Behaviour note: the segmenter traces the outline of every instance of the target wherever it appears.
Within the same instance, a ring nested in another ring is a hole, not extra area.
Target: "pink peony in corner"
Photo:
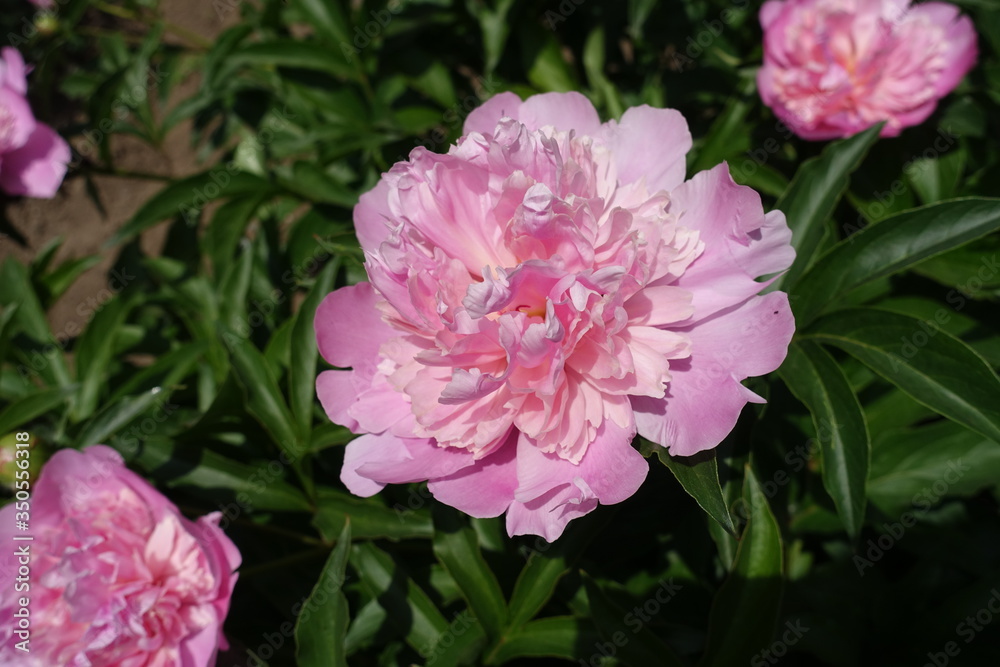
[[[119,454],[109,447],[97,445],[81,451],[61,450],[47,462],[32,489],[29,532],[15,531],[15,504],[0,509],[0,541],[9,546],[0,558],[0,643],[0,664],[16,667],[46,667],[58,665],[121,667],[156,665],[176,667],[203,667],[214,665],[217,650],[226,645],[220,629],[228,609],[241,555],[218,526],[218,512],[192,522],[182,516],[174,505],[145,481],[125,467]],[[14,648],[20,640],[13,622],[22,595],[28,597],[31,623],[30,654]],[[26,545],[31,550],[29,581],[17,580],[19,564],[13,550]],[[33,535],[32,542],[14,542],[14,535]],[[28,588],[15,587],[16,581]]]
[[[71,156],[68,144],[53,130],[47,125],[37,122],[25,97],[27,91],[26,66],[19,52],[12,47],[4,47],[0,52],[0,188],[11,195],[23,195],[39,198],[52,198],[57,191],[65,175]]]
[[[629,109],[619,122],[601,123],[593,106],[581,94],[543,94],[525,101],[507,92],[491,99],[467,118],[464,137],[443,156],[418,147],[407,162],[397,163],[357,205],[354,218],[371,282],[339,289],[323,301],[314,319],[320,352],[332,365],[353,370],[325,371],[317,380],[318,395],[330,419],[362,435],[347,445],[341,479],[354,494],[370,497],[388,483],[426,481],[438,500],[479,518],[506,514],[507,532],[557,538],[571,519],[632,496],[646,477],[649,465],[631,444],[636,432],[682,456],[715,447],[731,431],[745,403],[763,401],[740,381],[775,370],[783,359],[795,325],[784,293],[762,295],[758,277],[785,270],[793,259],[789,230],[780,211],[764,214],[758,194],[733,182],[724,164],[684,182],[685,156],[692,143],[685,120],[678,111],[641,107]]]
[[[903,128],[921,123],[932,113],[939,99],[953,90],[975,63],[977,55],[976,35],[969,17],[961,16],[956,6],[935,1],[910,6],[908,0],[768,0],[761,9],[760,19],[764,32],[764,63],[758,74],[758,87],[763,100],[794,132],[805,139],[822,140],[849,136],[884,120],[883,137],[897,136]]]

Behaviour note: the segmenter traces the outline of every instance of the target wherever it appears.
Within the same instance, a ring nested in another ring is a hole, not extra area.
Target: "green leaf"
[[[171,387],[193,372],[198,361],[203,358],[209,347],[209,341],[199,340],[184,345],[161,356],[153,363],[137,372],[116,388],[107,398],[107,403],[112,404],[124,396],[135,393],[150,390],[156,387]]]
[[[915,428],[893,429],[882,434],[873,445],[872,465],[869,494],[873,503],[887,516],[896,517],[904,511],[926,511],[945,496],[970,495],[985,487],[994,486],[1000,477],[1000,450],[995,443],[953,422],[942,420],[935,423]]]
[[[254,345],[227,332],[222,335],[229,343],[230,356],[235,374],[247,397],[246,407],[248,412],[261,423],[281,450],[293,461],[298,461],[305,447],[300,438],[290,411],[279,389],[276,381],[263,355]]]
[[[236,509],[231,503],[218,508],[224,511],[228,520],[233,521],[245,512],[260,511],[283,511],[310,512],[313,508],[303,492],[285,481],[281,470],[276,475],[270,468],[270,462],[263,464],[243,463],[223,456],[207,448],[198,449],[190,445],[182,448],[170,440],[159,447],[144,447],[135,460],[136,464],[147,471],[149,475],[171,487],[192,487],[205,490],[205,496],[217,503],[221,489],[230,492],[236,502]],[[133,452],[122,451],[127,457]]]
[[[77,375],[80,387],[72,412],[73,421],[81,421],[91,416],[97,407],[99,392],[106,384],[106,374],[114,355],[116,338],[128,312],[129,308],[121,298],[115,297],[108,300],[95,315],[78,341],[76,348]]]
[[[667,449],[643,439],[641,449],[645,457],[655,453],[657,457],[673,474],[684,489],[708,515],[730,534],[736,536],[736,528],[729,510],[728,505],[719,480],[716,454],[714,450],[710,450],[686,457],[679,457],[670,456]]]
[[[502,55],[510,31],[511,23],[507,17],[516,0],[497,0],[492,8],[486,3],[477,2],[467,3],[470,11],[479,21],[483,37],[483,48],[486,74],[492,73],[498,64]]]
[[[349,22],[339,3],[322,0],[295,0],[295,6],[310,19],[311,24],[321,36],[325,38],[331,44],[338,45],[343,42],[351,42]]]
[[[701,667],[729,667],[733,665],[748,664],[758,652],[770,645],[779,612],[783,586],[783,558],[780,529],[756,478],[748,464],[744,486],[743,505],[749,512],[749,519],[741,537],[733,569],[726,581],[716,594],[710,615],[706,653],[700,663]]]
[[[234,199],[221,205],[215,212],[210,223],[206,227],[203,244],[206,254],[210,256],[215,276],[221,276],[233,258],[247,227],[258,209],[271,196],[267,193]]]
[[[353,545],[351,563],[360,578],[362,586],[370,597],[375,598],[388,614],[389,621],[405,636],[407,643],[423,655],[433,655],[437,649],[439,639],[449,630],[449,623],[422,589],[400,568],[389,554],[368,542]]]
[[[806,330],[802,337],[843,349],[881,376],[901,389],[917,401],[948,418],[1000,443],[1000,379],[988,364],[963,342],[940,329],[936,323],[923,321],[904,315],[876,309],[853,308],[837,311],[823,318]]]
[[[533,31],[527,31],[523,40],[524,55],[526,63],[528,80],[534,87],[543,92],[568,92],[578,88],[572,69],[566,61],[559,43],[552,33],[542,32],[540,27]]]
[[[804,340],[791,345],[779,372],[791,391],[810,411],[821,449],[823,483],[835,504],[847,531],[855,539],[858,535],[864,520],[870,453],[870,442],[864,415],[858,400],[840,367],[832,357],[818,345]]]
[[[435,504],[433,509],[435,532],[433,546],[435,555],[456,582],[474,614],[483,627],[487,637],[493,640],[498,639],[507,620],[507,609],[503,593],[495,576],[483,558],[475,530],[459,519],[457,512],[441,504]]]
[[[923,158],[914,161],[905,172],[912,186],[924,204],[935,203],[955,196],[965,164],[966,158],[966,150],[959,149],[948,153],[939,157]]]
[[[232,173],[229,169],[220,166],[208,171],[171,183],[147,201],[131,219],[115,233],[104,247],[109,247],[128,239],[166,219],[182,216],[190,223],[194,223],[205,204],[211,201],[243,195],[259,195],[276,192],[274,186],[266,180],[252,174],[241,172]]]
[[[350,523],[346,522],[337,543],[322,571],[320,577],[303,607],[303,611],[309,611],[298,616],[295,628],[296,652],[297,664],[303,667],[346,667],[346,637],[349,618],[348,602],[342,591],[351,543]]]
[[[56,300],[75,282],[77,278],[100,261],[100,255],[90,255],[65,262],[51,272],[41,277],[40,281],[48,291],[49,299]]]
[[[66,387],[73,382],[63,354],[65,342],[57,339],[52,333],[46,320],[45,313],[31,283],[26,267],[14,259],[9,257],[0,268],[0,303],[6,306],[17,306],[14,317],[17,327],[41,347],[30,352],[14,347],[23,359],[22,367],[35,371],[51,383]]]
[[[332,539],[343,527],[349,517],[355,540],[385,538],[394,540],[416,538],[428,539],[434,536],[433,527],[428,511],[411,511],[407,509],[390,509],[380,502],[378,498],[365,499],[357,498],[331,488],[317,487],[316,513],[312,522],[326,539]]]
[[[738,94],[731,98],[724,109],[715,120],[703,140],[702,140],[688,171],[693,174],[712,168],[727,158],[744,150],[749,146],[749,137],[746,120],[746,116],[752,104],[747,96],[752,88],[751,82],[744,82],[742,90]]]
[[[280,180],[283,187],[290,192],[308,201],[318,203],[328,203],[351,209],[357,202],[357,194],[336,181],[316,165],[309,162],[299,161],[292,167],[292,178]]]
[[[792,291],[791,302],[799,326],[809,323],[836,298],[868,282],[888,276],[982,236],[1000,229],[1000,199],[967,198],[949,201],[903,212],[882,221],[840,243],[823,256],[802,278]]]
[[[485,664],[503,664],[519,658],[544,657],[560,658],[566,660],[577,660],[581,651],[592,651],[596,654],[598,646],[602,640],[591,623],[583,619],[561,616],[542,619],[530,622],[506,636],[490,655],[491,660]]]
[[[604,511],[573,522],[568,526],[564,535],[554,543],[549,543],[539,538],[516,582],[509,603],[509,627],[515,628],[531,620],[543,609],[553,594],[559,581],[582,555],[589,544],[611,520],[613,513]]]
[[[772,289],[778,289],[782,284],[793,285],[810,265],[823,237],[824,224],[829,218],[848,185],[850,174],[860,165],[871,146],[877,141],[882,124],[878,124],[851,137],[829,144],[820,156],[808,160],[801,165],[784,195],[775,203],[775,208],[784,212],[793,235],[792,243],[796,250],[796,257],[790,269],[772,284]]]
[[[334,280],[339,267],[339,262],[336,258],[325,266],[319,274],[296,315],[292,331],[291,360],[289,372],[289,395],[292,414],[296,420],[300,432],[309,433],[312,422],[313,407],[316,401],[315,387],[318,353],[316,337],[313,325],[316,311],[322,300],[331,292]]]
[[[602,591],[600,587],[590,576],[584,575],[584,583],[594,624],[604,641],[610,642],[617,647],[615,655],[620,656],[623,661],[630,665],[678,667],[682,664],[670,646],[666,644],[644,623],[639,623],[635,615],[618,606]],[[669,596],[665,602],[657,598],[651,598],[661,605],[670,601]],[[668,595],[674,595],[672,590]],[[622,637],[626,641],[621,643]],[[662,592],[662,588],[656,592]]]
[[[40,390],[12,403],[0,412],[0,437],[10,432],[38,417],[51,411],[63,404],[72,396],[76,389],[75,385]]]
[[[127,397],[110,404],[88,421],[74,440],[76,448],[108,441],[110,436],[155,405],[165,403],[170,393],[159,386],[137,395]],[[122,452],[127,456],[134,455],[134,451]]]
[[[353,79],[356,71],[346,62],[340,49],[287,38],[278,38],[265,42],[260,42],[244,45],[234,50],[229,56],[229,65],[300,68],[327,73],[339,79]]]
[[[230,264],[228,269],[222,277],[219,289],[219,300],[220,320],[227,330],[240,334],[248,331],[250,327],[247,309],[247,304],[254,261],[254,251],[251,243],[245,242],[242,247],[241,252],[236,262]]]

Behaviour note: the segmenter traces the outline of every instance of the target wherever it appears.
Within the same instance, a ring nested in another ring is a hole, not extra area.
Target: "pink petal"
[[[494,131],[501,118],[507,117],[517,119],[522,102],[521,98],[512,92],[504,92],[493,96],[471,112],[466,118],[463,128],[463,134],[468,134],[476,132],[489,136],[493,136]]]
[[[710,170],[699,173],[674,191],[672,208],[681,214],[681,224],[697,230],[702,238],[707,240],[704,251],[674,284],[691,292],[695,320],[699,321],[729,307],[741,303],[765,287],[755,280],[758,276],[785,270],[794,259],[794,251],[790,245],[791,235],[780,213],[764,214],[759,195],[753,189],[735,184],[729,173],[727,165],[723,163]]]
[[[517,483],[516,457],[518,432],[513,430],[510,439],[493,453],[470,466],[448,476],[431,479],[427,487],[437,500],[477,518],[488,518],[498,516],[508,509],[513,500]]]
[[[620,122],[610,121],[603,126],[600,134],[612,152],[618,172],[618,179],[623,185],[645,179],[647,190],[651,193],[661,190],[670,190],[683,183],[686,167],[685,158],[692,145],[692,139],[686,121],[680,112],[672,109],[658,109],[644,105],[628,109],[623,115]]]
[[[398,334],[382,320],[376,305],[378,299],[370,283],[360,283],[338,289],[325,297],[317,310],[314,320],[314,326],[320,353],[330,364],[343,368],[373,368],[378,363],[379,349],[383,343]]]
[[[776,369],[783,361],[794,330],[794,321],[785,293],[775,292],[762,296],[753,297],[739,306],[684,330],[691,337],[692,353],[690,359],[671,363],[671,379],[665,399],[638,397],[632,399],[638,431],[642,436],[670,449],[672,455],[687,456],[717,446],[733,428],[745,403],[763,401],[739,383],[747,377],[763,375]]]
[[[553,542],[560,537],[566,526],[572,520],[584,516],[595,509],[599,504],[597,498],[587,494],[586,489],[571,483],[551,490],[545,494],[525,503],[514,501],[507,510],[506,523],[508,534],[512,537],[518,535],[540,535],[549,542]]]
[[[355,373],[351,371],[324,371],[318,375],[316,381],[317,395],[325,412],[332,422],[346,427],[357,434],[361,432],[358,422],[348,414],[348,410],[356,401],[358,397],[358,391],[354,379]]]
[[[17,49],[10,47],[4,47],[0,52],[0,86],[5,86],[17,93],[24,95],[27,93],[27,84],[26,80],[27,70],[23,58]]]
[[[37,124],[24,145],[3,155],[0,165],[0,187],[11,194],[42,198],[50,198],[54,196],[63,180],[71,157],[69,146],[58,134],[44,124]]]
[[[545,454],[523,433],[517,445],[517,469],[519,484],[515,492],[515,499],[521,503],[528,503],[565,484],[572,484],[576,478],[582,479],[602,504],[614,504],[622,501],[634,494],[644,480],[648,472],[648,462],[630,445],[636,430],[622,428],[606,419],[578,465],[551,454]]]

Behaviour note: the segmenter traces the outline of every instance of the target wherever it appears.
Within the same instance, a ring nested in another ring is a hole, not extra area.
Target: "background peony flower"
[[[684,182],[685,156],[692,143],[685,120],[677,111],[641,107],[629,109],[618,122],[601,123],[593,106],[580,93],[544,94],[523,101],[507,92],[491,99],[467,117],[464,136],[443,156],[418,147],[407,162],[397,163],[357,205],[354,218],[371,282],[339,289],[322,302],[314,322],[321,353],[332,365],[353,370],[322,372],[317,381],[318,395],[330,419],[363,435],[347,445],[341,478],[353,493],[369,497],[387,484],[429,480],[429,489],[438,500],[479,518],[506,514],[508,533],[558,538],[569,520],[631,496],[643,482],[649,465],[630,443],[637,432],[682,456],[715,447],[734,425],[744,404],[763,401],[739,381],[774,370],[783,360],[794,326],[785,293],[756,296],[764,286],[755,278],[787,269],[793,258],[789,231],[780,212],[764,214],[758,194],[733,182],[724,164]]]
[[[25,96],[27,91],[26,68],[20,53],[15,48],[5,47],[0,52],[0,187],[9,194],[43,198],[52,198],[64,178],[71,155],[68,144],[50,127],[36,121]]]
[[[764,62],[757,79],[762,100],[797,134],[805,139],[822,140],[850,136],[878,122],[887,121],[880,136],[897,136],[904,127],[920,124],[932,113],[939,99],[954,89],[975,63],[977,55],[976,35],[971,20],[950,3],[928,2],[910,7],[907,0],[768,0],[761,9],[760,20],[764,30]]]
[[[217,649],[226,647],[221,628],[228,609],[241,555],[218,526],[219,512],[193,522],[183,517],[170,501],[125,467],[119,454],[109,447],[97,445],[81,451],[61,450],[47,462],[33,489],[30,521],[32,542],[14,542],[14,504],[0,509],[0,540],[7,545],[31,545],[30,591],[15,592],[16,560],[6,548],[0,573],[0,614],[6,620],[0,627],[0,664],[13,666],[136,667],[148,665],[195,667],[214,665]],[[16,650],[11,620],[21,595],[30,597],[31,631],[30,654]]]

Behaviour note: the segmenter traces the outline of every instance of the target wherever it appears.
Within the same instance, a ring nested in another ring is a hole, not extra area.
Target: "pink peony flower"
[[[747,401],[763,401],[739,381],[774,370],[783,360],[794,326],[785,293],[756,296],[765,285],[755,278],[787,269],[793,258],[789,231],[780,212],[764,214],[758,194],[733,182],[724,164],[684,182],[685,156],[692,144],[685,120],[677,111],[640,107],[628,110],[619,122],[601,123],[593,106],[579,93],[537,95],[526,101],[508,92],[491,99],[467,118],[464,137],[443,156],[418,147],[407,162],[397,164],[359,201],[354,218],[371,282],[339,289],[324,299],[315,321],[319,349],[329,363],[352,371],[324,371],[317,380],[318,395],[330,419],[363,435],[347,445],[341,478],[353,493],[369,497],[387,484],[427,480],[435,498],[478,518],[506,514],[508,533],[558,538],[569,520],[631,496],[645,479],[649,465],[630,443],[637,432],[681,456],[715,447],[732,428]]]
[[[221,630],[237,575],[232,572],[240,563],[239,551],[218,527],[218,512],[192,522],[182,516],[174,505],[141,478],[127,469],[117,451],[98,445],[82,451],[62,450],[49,459],[33,488],[29,532],[15,532],[15,504],[0,509],[0,541],[7,546],[0,571],[0,615],[6,620],[0,627],[0,664],[12,666],[133,667],[145,666],[198,667],[215,664],[216,651],[226,645]],[[30,654],[14,648],[22,640],[11,626],[22,597],[28,597],[31,623]],[[23,545],[30,549],[30,574],[24,588],[14,587],[19,565],[12,552]],[[32,542],[13,542],[14,535],[33,535]]]
[[[40,198],[50,198],[54,196],[65,175],[71,156],[68,144],[49,126],[37,122],[25,97],[27,91],[26,68],[20,53],[15,48],[5,47],[0,52],[0,188],[12,195],[23,195]]]
[[[757,79],[762,100],[797,134],[805,139],[822,140],[850,136],[878,122],[887,121],[880,136],[897,136],[904,127],[920,124],[933,112],[938,100],[954,89],[977,60],[976,35],[970,20],[953,5],[932,1],[910,7],[908,0],[768,0],[761,9],[760,18],[764,31],[764,62]]]

